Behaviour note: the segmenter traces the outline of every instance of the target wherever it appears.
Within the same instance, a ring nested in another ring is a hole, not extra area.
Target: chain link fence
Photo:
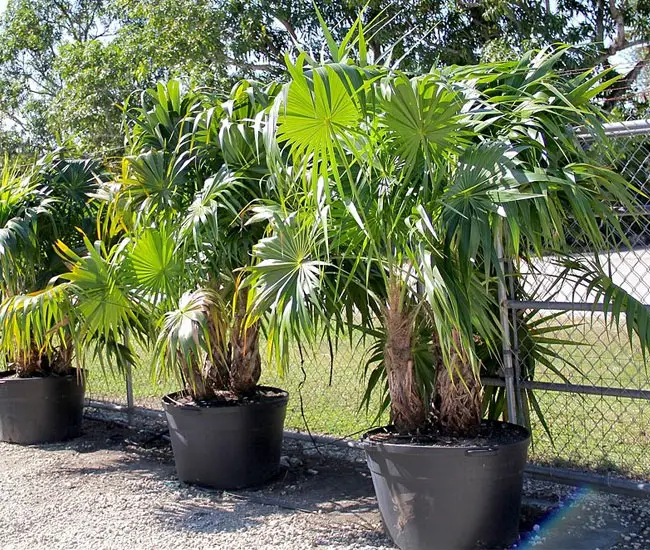
[[[531,390],[539,414],[531,413],[533,441],[529,457],[532,463],[545,468],[547,476],[557,479],[592,481],[599,479],[609,486],[612,478],[650,480],[650,373],[645,365],[638,346],[628,344],[626,336],[608,323],[602,310],[584,290],[575,291],[571,285],[558,283],[559,268],[550,259],[535,263],[523,273],[524,288],[532,298],[529,302],[508,302],[513,320],[525,315],[529,322],[538,321],[555,341],[547,344],[555,356],[548,366],[537,364],[533,377],[518,381],[517,390],[522,399],[528,399],[524,392]],[[319,348],[302,358],[296,349],[289,371],[281,378],[267,365],[261,383],[283,387],[291,393],[286,428],[342,437],[354,436],[383,420],[375,418],[378,403],[367,412],[360,407],[365,388],[362,369],[364,349],[359,343],[342,343],[332,356],[328,343],[324,342]],[[615,280],[643,303],[650,304],[650,227],[645,218],[622,215],[621,222],[625,228],[629,242],[617,251],[603,251],[600,258]],[[160,409],[162,395],[176,389],[174,383],[155,383],[146,369],[138,369],[132,375],[132,401],[127,395],[125,381],[117,375],[92,372],[88,390],[90,399],[128,408],[129,404],[150,409]],[[650,166],[650,120],[609,125],[607,132],[613,139],[616,169],[641,190],[646,191]],[[527,358],[514,337],[513,345],[515,365],[521,367]],[[141,364],[151,363],[143,350]],[[642,202],[650,207],[650,201],[642,193]],[[486,381],[502,385],[504,380]],[[579,472],[589,472],[587,479]]]
[[[553,357],[548,365],[536,364],[534,375],[519,383],[519,396],[531,389],[539,411],[531,411],[531,423],[534,437],[529,459],[535,464],[548,467],[549,477],[558,476],[626,487],[624,479],[650,480],[650,375],[638,344],[630,344],[623,318],[619,329],[605,313],[596,296],[583,287],[576,288],[559,276],[562,269],[549,258],[522,268],[524,291],[531,297],[529,302],[513,301],[508,304],[515,320],[525,316],[527,322],[538,322],[548,338],[546,346]],[[615,250],[605,250],[598,256],[601,264],[612,279],[642,303],[650,305],[650,229],[647,215],[632,216],[622,212],[620,221],[628,240]],[[632,121],[608,125],[607,132],[614,145],[609,153],[616,170],[638,188],[640,202],[648,208],[650,199],[646,197],[650,164],[650,121]],[[526,364],[526,352],[514,346],[515,358],[519,365]],[[576,243],[576,255],[581,252]],[[587,139],[584,147],[591,147]],[[579,472],[590,472],[588,477]]]
[[[281,376],[273,365],[263,364],[262,384],[280,387],[288,391],[291,397],[287,411],[286,428],[294,430],[333,435],[339,437],[352,437],[379,423],[376,416],[379,405],[379,399],[367,410],[360,405],[366,386],[362,367],[365,348],[360,342],[343,341],[330,353],[329,342],[325,341],[314,350],[303,350],[303,358],[297,348],[293,352],[288,370]],[[147,351],[143,350],[140,356],[141,368],[132,370],[132,401],[135,406],[148,409],[160,410],[162,396],[178,389],[178,384],[173,381],[160,382],[154,381],[148,368],[151,362]],[[103,372],[98,369],[90,369],[87,393],[89,399],[94,402],[126,407],[129,402],[125,379],[117,373]]]

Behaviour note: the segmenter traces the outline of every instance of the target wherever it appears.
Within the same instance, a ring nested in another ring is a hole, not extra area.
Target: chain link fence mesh
[[[548,345],[556,355],[550,368],[537,364],[534,381],[561,385],[576,384],[592,388],[591,393],[533,390],[546,428],[537,415],[531,414],[533,437],[530,458],[534,463],[585,470],[602,474],[641,479],[650,479],[650,401],[639,398],[592,394],[600,392],[599,388],[650,391],[650,374],[636,345],[630,346],[625,335],[608,325],[603,313],[588,311],[559,312],[542,309],[525,313],[539,318],[555,312],[555,317],[544,322],[559,328],[553,335],[562,342]],[[319,348],[301,357],[296,349],[289,368],[282,378],[269,365],[265,365],[262,383],[283,387],[291,393],[286,428],[345,437],[353,436],[386,419],[375,419],[379,398],[367,412],[360,408],[365,386],[362,369],[364,350],[360,345],[342,343],[331,358],[329,346],[325,341]],[[604,251],[600,258],[611,270],[614,280],[644,303],[650,303],[650,229],[647,220],[622,216],[630,245],[616,252]],[[641,190],[646,190],[650,163],[650,122],[636,121],[612,126],[611,134],[615,145],[617,170]],[[583,290],[574,291],[569,285],[557,285],[559,269],[550,261],[541,261],[530,266],[524,276],[524,287],[536,300],[587,304],[591,297]],[[158,383],[153,381],[146,366],[132,372],[135,406],[161,409],[161,396],[176,389],[174,382]],[[89,399],[126,405],[125,381],[119,375],[94,371],[90,375],[88,393]],[[142,366],[151,363],[144,350],[141,355]],[[522,363],[527,358],[521,355],[518,359]]]
[[[534,263],[524,275],[524,289],[538,302],[566,302],[565,312],[559,311],[548,304],[549,309],[527,310],[539,319],[554,313],[555,317],[544,322],[559,329],[548,334],[561,341],[547,345],[555,355],[550,367],[537,364],[534,375],[535,382],[563,385],[569,384],[583,386],[580,392],[533,390],[546,426],[537,415],[532,414],[533,442],[529,459],[540,464],[589,471],[602,475],[641,479],[650,479],[650,403],[642,393],[650,389],[650,374],[637,344],[630,345],[623,317],[619,330],[605,314],[583,305],[593,303],[596,297],[583,289],[560,283],[558,277],[560,270],[550,259]],[[647,216],[630,216],[623,213],[620,219],[629,243],[622,243],[618,250],[604,251],[599,255],[600,262],[615,282],[644,304],[650,304],[650,229]],[[615,169],[639,189],[638,197],[643,204],[650,205],[644,194],[647,188],[650,153],[650,126],[645,120],[609,126],[608,131],[612,140]],[[525,361],[526,357],[520,354],[519,361]]]
[[[609,395],[596,395],[574,392],[547,391],[536,389],[535,394],[541,413],[548,427],[548,434],[540,419],[533,414],[531,423],[533,428],[534,439],[530,454],[531,460],[540,464],[589,470],[600,474],[646,478],[650,469],[650,405],[647,400]],[[566,358],[566,362],[558,359],[553,362],[557,372],[539,365],[535,372],[535,382],[590,386],[594,391],[599,388],[648,390],[650,381],[640,353],[636,346],[631,347],[624,336],[607,326],[602,313],[573,312],[554,319],[552,323],[561,323],[566,327],[558,335],[568,342],[552,346],[558,357]]]
[[[338,348],[331,355],[328,343],[324,342],[316,350],[303,350],[303,358],[298,349],[294,349],[287,371],[280,376],[273,365],[264,364],[261,384],[284,388],[290,395],[286,423],[286,428],[345,437],[351,437],[377,424],[376,414],[379,407],[379,398],[366,410],[361,404],[366,385],[363,375],[362,363],[365,350],[359,343],[339,342]],[[163,395],[179,389],[178,384],[173,381],[158,382],[154,381],[148,368],[151,362],[147,351],[143,350],[140,356],[141,368],[133,370],[133,398],[136,406],[152,409],[162,409],[161,400]],[[105,372],[92,368],[86,396],[91,400],[122,405],[127,404],[125,379],[117,373]]]

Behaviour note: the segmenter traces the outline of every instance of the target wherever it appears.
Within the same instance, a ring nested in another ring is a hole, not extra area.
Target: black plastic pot
[[[403,550],[453,550],[483,548],[503,548],[517,541],[523,477],[530,437],[526,428],[509,424],[506,428],[514,431],[515,437],[512,443],[479,447],[450,447],[409,444],[376,443],[364,437],[364,446],[384,526],[397,546]]]
[[[0,440],[13,443],[26,444],[51,443],[80,436],[84,402],[85,385],[82,371],[73,371],[69,376],[55,376],[27,378],[8,378],[15,373],[10,371],[0,373]]]
[[[282,448],[284,423],[288,398],[288,393],[269,387],[282,395],[258,402],[208,407],[184,405],[176,403],[177,393],[163,397],[163,406],[166,413],[177,473],[180,480],[187,482],[220,489],[234,489],[258,485],[268,480],[278,472]]]

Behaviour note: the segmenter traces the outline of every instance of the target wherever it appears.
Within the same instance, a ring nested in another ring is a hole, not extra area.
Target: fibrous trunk
[[[41,354],[36,346],[32,346],[32,349],[28,352],[21,353],[13,362],[13,367],[18,377],[25,378],[34,376],[40,373],[44,373],[47,361],[46,357]]]
[[[72,367],[72,361],[74,349],[71,342],[65,340],[54,353],[45,354],[35,345],[27,352],[20,354],[13,362],[13,367],[18,377],[25,378],[40,375],[45,376],[51,374],[66,375]]]
[[[385,319],[386,339],[384,353],[384,360],[387,372],[389,389],[391,400],[391,422],[400,433],[414,433],[426,427],[426,407],[418,387],[415,375],[412,347],[413,318],[401,303],[401,293],[397,284],[390,289],[388,306],[385,312]]]
[[[259,349],[259,323],[255,323],[250,326],[246,327],[248,288],[239,289],[230,341],[232,358],[230,368],[230,384],[232,391],[240,395],[245,395],[254,392],[261,375],[261,357]]]
[[[229,359],[227,351],[226,336],[222,334],[211,319],[208,324],[208,330],[212,347],[212,355],[205,358],[202,375],[206,397],[214,397],[217,391],[228,391],[229,377]]]
[[[52,371],[57,374],[64,375],[69,373],[72,366],[74,348],[71,340],[67,340],[57,349],[51,362]]]
[[[206,382],[206,372],[211,369],[211,362],[206,362],[202,371],[198,367],[198,361],[193,355],[185,356],[179,351],[177,356],[183,381],[191,396],[196,400],[208,399],[214,396],[214,391],[210,388]]]
[[[205,357],[202,366],[193,358],[178,357],[185,381],[195,399],[209,399],[231,393],[238,395],[252,394],[255,390],[261,374],[261,358],[259,348],[259,323],[246,327],[248,288],[240,289],[236,298],[235,311],[231,322],[218,323],[211,319],[208,322],[208,331],[211,344],[211,353]]]
[[[455,330],[453,334],[454,345],[449,352],[450,356],[449,365],[444,365],[439,359],[435,381],[434,400],[434,418],[440,430],[448,434],[472,436],[477,431],[481,420],[482,386],[473,369],[467,353],[463,350],[459,334]],[[434,341],[438,341],[435,334]]]

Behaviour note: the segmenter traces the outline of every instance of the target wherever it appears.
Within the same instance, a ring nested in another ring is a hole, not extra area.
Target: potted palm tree
[[[42,312],[41,305],[61,295],[61,289],[52,284],[43,290],[49,280],[66,269],[54,249],[56,237],[66,237],[75,243],[74,228],[94,222],[94,213],[89,198],[102,174],[102,168],[91,160],[66,160],[60,151],[44,158],[23,172],[6,158],[0,176],[0,302],[0,348],[5,369],[0,375],[0,440],[28,444],[57,441],[78,435],[81,427],[84,393],[84,382],[82,371],[75,368],[74,360],[75,350],[72,324],[68,323],[61,310]]]
[[[584,152],[569,128],[577,126],[602,136],[602,115],[590,100],[609,83],[605,75],[588,72],[566,81],[555,70],[564,49],[527,54],[521,61],[461,68],[443,68],[415,76],[368,64],[361,32],[359,53],[332,48],[332,62],[318,64],[303,54],[289,68],[291,78],[277,99],[269,121],[267,140],[268,163],[281,199],[265,211],[273,230],[254,248],[256,263],[248,270],[254,305],[250,319],[268,318],[270,352],[282,361],[289,346],[314,339],[327,330],[339,337],[360,329],[369,340],[368,379],[378,389],[384,381],[391,424],[365,434],[364,443],[385,528],[402,550],[505,546],[517,540],[520,502],[529,431],[512,423],[483,420],[486,406],[480,371],[500,358],[503,333],[497,284],[504,279],[501,249],[518,263],[549,254],[571,268],[564,275],[573,284],[584,284],[604,298],[608,313],[617,319],[625,312],[629,327],[648,348],[648,311],[609,279],[596,261],[572,255],[563,231],[570,222],[580,230],[582,250],[600,251],[611,246],[606,235],[624,239],[616,213],[621,207],[634,212],[633,189],[619,176]]]
[[[97,341],[117,341],[128,330],[131,336],[130,345],[115,352],[132,358],[136,343],[153,346],[153,375],[158,379],[173,377],[183,389],[164,397],[163,404],[167,416],[178,476],[183,481],[224,489],[259,484],[275,474],[279,466],[288,393],[278,389],[259,386],[261,368],[259,323],[247,324],[248,290],[240,281],[239,270],[249,264],[253,245],[262,236],[264,224],[256,224],[250,205],[270,192],[265,183],[264,151],[257,120],[275,93],[275,89],[241,81],[221,103],[206,92],[185,91],[177,80],[142,93],[140,105],[125,107],[128,130],[126,141],[131,154],[125,157],[120,177],[102,190],[101,233],[96,243],[86,239],[86,250],[80,254],[59,243],[58,248],[70,268],[63,276],[70,302],[80,304],[80,333]]]

